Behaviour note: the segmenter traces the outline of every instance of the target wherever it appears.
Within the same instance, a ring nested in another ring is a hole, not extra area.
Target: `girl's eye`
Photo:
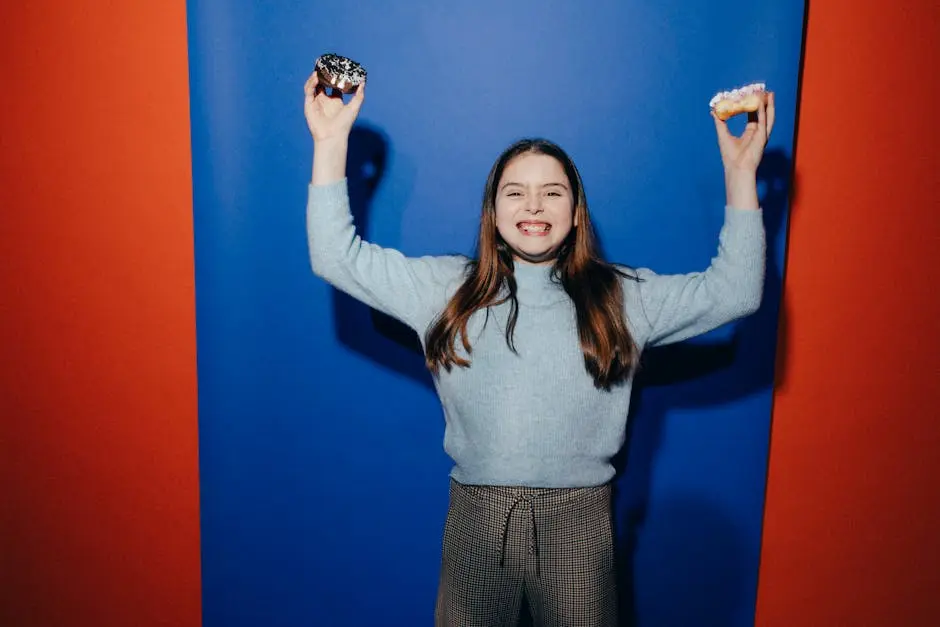
[[[514,196],[521,196],[521,193],[517,191],[512,191],[507,194],[507,195],[511,197]]]
[[[556,191],[553,191],[548,193],[549,196],[553,196],[560,197],[561,195],[560,193]]]

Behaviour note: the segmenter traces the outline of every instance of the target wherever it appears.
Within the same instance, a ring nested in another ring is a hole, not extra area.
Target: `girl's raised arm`
[[[338,289],[372,307],[396,318],[421,333],[446,302],[448,291],[461,273],[466,260],[458,256],[409,258],[398,251],[364,241],[356,232],[349,204],[346,171],[349,134],[363,104],[365,84],[361,85],[347,104],[339,93],[327,94],[314,73],[306,83],[304,111],[314,143],[314,153],[311,181],[309,186],[306,218],[310,259],[314,273]]]

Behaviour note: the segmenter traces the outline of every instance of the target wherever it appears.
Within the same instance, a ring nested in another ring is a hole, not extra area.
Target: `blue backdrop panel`
[[[707,103],[714,91],[763,79],[777,92],[777,126],[760,177],[771,249],[766,296],[759,314],[694,341],[650,352],[636,394],[615,497],[625,625],[751,625],[755,602],[774,360],[803,16],[801,3],[730,0],[717,9],[712,0],[392,2],[189,2],[199,375],[204,613],[206,627],[431,625],[450,464],[442,450],[443,418],[411,335],[315,278],[309,269],[303,215],[313,147],[302,114],[302,87],[318,54],[334,50],[364,63],[370,76],[367,100],[351,142],[350,181],[357,224],[366,238],[412,255],[473,251],[483,180],[495,156],[519,136],[545,135],[566,147],[584,172],[587,194],[609,259],[673,273],[705,269],[716,249],[724,203],[722,171]]]

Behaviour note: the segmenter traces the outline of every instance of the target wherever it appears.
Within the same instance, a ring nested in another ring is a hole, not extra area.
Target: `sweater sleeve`
[[[718,251],[707,270],[685,274],[660,275],[648,269],[636,270],[639,280],[637,284],[643,311],[649,324],[649,336],[645,345],[652,346],[678,342],[707,332],[732,321],[754,313],[760,307],[764,283],[766,240],[762,210],[744,210],[726,207],[724,224],[720,233]]]
[[[309,185],[306,217],[309,254],[313,273],[337,288],[369,306],[398,319],[419,333],[446,304],[448,289],[461,275],[466,259],[460,256],[422,257],[407,257],[398,251],[364,241],[356,232],[349,204],[347,179],[325,185]]]

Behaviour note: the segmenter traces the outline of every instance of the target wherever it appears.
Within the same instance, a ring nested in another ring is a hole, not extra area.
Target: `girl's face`
[[[515,260],[535,264],[551,263],[577,220],[574,216],[575,200],[570,183],[560,162],[548,155],[530,153],[520,155],[511,160],[504,169],[497,188],[495,207],[497,231],[512,250]]]

